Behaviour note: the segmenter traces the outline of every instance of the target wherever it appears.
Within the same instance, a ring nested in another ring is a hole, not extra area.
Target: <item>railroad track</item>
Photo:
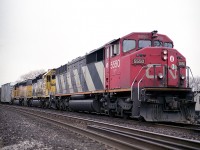
[[[196,132],[194,133],[199,132],[200,134],[200,125],[196,125],[186,124],[173,124],[159,123],[153,123],[153,126],[158,127],[163,127],[167,129],[171,129],[183,131]]]
[[[198,141],[191,140],[163,135],[151,132],[125,127],[97,121],[94,121],[89,119],[85,119],[77,117],[58,114],[59,113],[53,113],[42,111],[21,107],[5,106],[11,108],[24,114],[25,115],[31,116],[37,118],[41,118],[41,119],[62,127],[77,133],[88,137],[104,143],[118,149],[199,149],[200,147],[200,142]],[[67,122],[68,118],[70,120],[75,120],[84,124],[82,127],[76,126],[70,121]]]
[[[140,122],[141,125],[144,125],[150,127],[158,128],[162,128],[174,130],[178,130],[184,132],[193,132],[195,133],[200,132],[200,125],[183,124],[172,124],[160,123],[156,123],[142,122],[142,123]],[[25,109],[26,111],[26,109],[39,112],[40,110],[40,112],[48,114],[52,116],[57,116],[66,118],[67,116],[67,119],[76,120],[76,122],[78,121],[82,122],[95,123],[98,125],[98,121],[95,121],[91,119],[88,119],[67,114],[63,114],[56,112],[58,111],[54,112],[50,111],[52,112],[50,112],[43,109],[38,109],[27,107],[16,106],[12,106],[12,107],[16,107],[16,108],[20,107],[21,109]],[[133,120],[135,121],[131,122],[134,124],[134,123],[138,124],[138,121]]]
[[[120,141],[125,141],[130,144],[133,143],[140,146],[142,145],[142,149],[184,149],[199,150],[200,144],[199,142],[195,141],[178,138],[174,137],[157,134],[150,132],[145,132],[141,130],[136,130],[128,128],[120,127],[109,127],[109,128],[98,126],[92,125],[87,127],[89,128],[87,129],[101,133],[102,133],[107,136],[116,138],[117,139]]]

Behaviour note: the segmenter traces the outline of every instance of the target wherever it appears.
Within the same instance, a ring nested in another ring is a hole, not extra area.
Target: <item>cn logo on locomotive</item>
[[[151,72],[150,69],[153,68],[153,65],[157,65],[157,67],[162,67],[163,69],[161,70],[163,70],[162,74],[166,73],[165,72],[165,70],[164,66],[158,66],[158,64],[150,64],[146,65],[149,67],[146,69],[146,77],[149,79],[153,79],[153,77],[154,79],[154,75],[151,75],[150,72]],[[171,68],[170,70],[168,67],[168,71],[172,78],[175,79],[177,78],[177,67],[174,63],[173,65],[173,69]],[[155,76],[156,79],[158,77],[156,76]]]

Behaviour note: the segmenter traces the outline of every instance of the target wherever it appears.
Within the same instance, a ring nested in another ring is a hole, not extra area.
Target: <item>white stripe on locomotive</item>
[[[83,66],[82,69],[85,80],[89,91],[94,91],[95,89],[95,87],[92,79],[89,71],[87,66]]]
[[[74,71],[73,69],[74,77],[75,81],[78,92],[82,92],[83,91],[82,88],[80,81],[80,77],[79,76],[78,71],[76,68]]]

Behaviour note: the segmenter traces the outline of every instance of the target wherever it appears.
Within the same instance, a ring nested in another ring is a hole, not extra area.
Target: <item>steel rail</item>
[[[92,131],[99,133],[103,133],[106,136],[112,137],[121,141],[125,141],[129,143],[131,143],[137,145],[142,145],[143,149],[151,149],[155,150],[156,148],[156,150],[161,149],[174,149],[174,147],[173,147],[156,142],[153,141],[146,138],[146,137],[144,138],[124,132],[120,132],[120,131],[108,128],[106,128],[98,126],[88,126],[87,128],[91,130]]]
[[[174,129],[173,128],[177,130],[183,131],[184,130],[190,132],[194,132],[195,133],[199,132],[200,134],[200,126],[198,125],[185,124],[179,125],[173,124],[175,125],[160,123],[154,123],[153,126],[158,127],[162,127],[170,129]]]
[[[158,149],[184,149],[199,150],[200,143],[196,143],[196,145],[192,144],[191,145],[183,144],[179,144],[176,139],[169,141],[163,138],[152,138],[152,136],[140,134],[140,132],[137,133],[133,132],[128,132],[131,130],[124,131],[126,130],[122,131],[117,129],[101,127],[102,126],[89,125],[87,128],[98,133],[102,133],[107,136],[115,137],[117,139],[121,141],[125,141],[129,143],[133,143],[134,142],[136,144],[142,145],[145,147],[143,148]],[[155,147],[156,146],[158,147]]]

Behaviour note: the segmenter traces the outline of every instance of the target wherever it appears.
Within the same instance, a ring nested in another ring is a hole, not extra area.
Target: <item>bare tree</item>
[[[194,91],[200,91],[200,77],[198,76],[197,77],[191,78],[190,78],[189,82],[190,80],[189,84],[190,86],[193,90]]]
[[[33,79],[37,76],[43,73],[45,73],[45,70],[43,69],[39,70],[31,71],[30,72],[23,75],[22,75],[18,81],[23,81],[29,79]]]

